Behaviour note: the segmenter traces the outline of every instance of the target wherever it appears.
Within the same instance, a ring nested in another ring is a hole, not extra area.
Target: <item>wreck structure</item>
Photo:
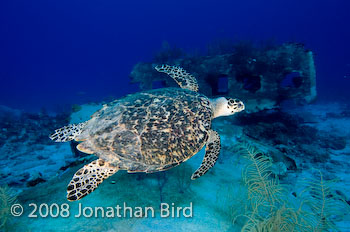
[[[139,83],[141,90],[146,90],[154,88],[163,87],[177,86],[175,82],[165,74],[157,72],[154,68],[157,65],[163,63],[182,67],[197,78],[200,88],[200,92],[209,97],[214,96],[227,96],[239,98],[245,103],[247,112],[255,112],[267,109],[278,108],[281,102],[285,100],[292,100],[304,103],[311,103],[316,97],[316,75],[314,61],[312,52],[305,49],[303,45],[294,43],[289,43],[278,46],[274,46],[269,48],[258,48],[245,44],[238,44],[232,53],[220,55],[204,56],[191,56],[183,58],[173,59],[169,58],[151,63],[139,63],[135,65],[130,75],[131,83]]]

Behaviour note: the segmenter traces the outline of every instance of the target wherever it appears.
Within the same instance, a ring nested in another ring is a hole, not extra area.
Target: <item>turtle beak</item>
[[[239,101],[239,103],[237,105],[239,109],[242,109],[239,111],[243,111],[245,108],[245,106],[243,102],[241,101]]]
[[[236,112],[240,112],[244,110],[245,109],[245,105],[244,104],[241,100],[235,99],[234,100],[234,104],[235,110]]]

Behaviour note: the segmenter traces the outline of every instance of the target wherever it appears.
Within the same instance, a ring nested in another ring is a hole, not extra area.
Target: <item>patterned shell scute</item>
[[[196,153],[205,145],[211,125],[212,113],[210,106],[209,99],[203,95],[192,91],[176,88],[166,88],[129,95],[105,107],[94,114],[92,118],[88,123],[81,136],[88,148],[94,150],[99,157],[106,160],[119,167],[131,171],[144,171],[151,172],[168,168],[176,165],[186,160]]]

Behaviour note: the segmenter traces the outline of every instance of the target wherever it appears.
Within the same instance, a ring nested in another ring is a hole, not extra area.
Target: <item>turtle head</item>
[[[214,118],[222,116],[229,116],[242,111],[245,109],[245,105],[244,104],[241,100],[230,98],[223,97],[219,97],[219,98],[210,100],[212,105],[214,116]]]

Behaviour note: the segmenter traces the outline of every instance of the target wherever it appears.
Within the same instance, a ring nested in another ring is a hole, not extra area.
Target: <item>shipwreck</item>
[[[309,103],[315,100],[317,95],[316,88],[316,76],[314,60],[312,51],[306,50],[302,44],[292,43],[288,43],[277,46],[258,48],[246,43],[240,43],[236,45],[231,53],[205,56],[185,56],[181,58],[166,56],[148,63],[142,62],[135,65],[130,75],[131,83],[139,83],[140,89],[145,90],[161,87],[168,87],[177,86],[175,82],[166,75],[158,72],[153,68],[160,63],[175,65],[182,67],[197,78],[201,92],[209,97],[226,96],[237,97],[245,102],[247,112],[255,112],[267,109],[272,109],[280,107],[280,103],[286,100],[292,100],[298,103]]]

